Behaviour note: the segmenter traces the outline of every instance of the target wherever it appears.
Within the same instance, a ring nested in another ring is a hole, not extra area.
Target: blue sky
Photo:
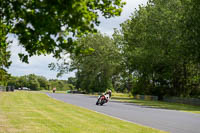
[[[53,58],[52,55],[43,56],[34,56],[29,59],[29,64],[23,63],[19,60],[18,53],[20,52],[24,52],[24,50],[22,47],[18,46],[18,42],[16,38],[12,36],[9,38],[14,41],[10,48],[12,53],[11,60],[12,60],[12,64],[9,69],[8,72],[12,74],[14,76],[20,76],[24,75],[33,74],[44,76],[49,79],[56,79],[56,76],[57,72],[55,71],[50,71],[49,67],[48,69],[48,64],[53,63],[51,62],[56,62],[56,59]],[[110,36],[113,34],[113,30],[114,28],[118,28],[119,30],[120,26],[119,25],[129,18],[136,8],[141,4],[146,4],[148,0],[123,0],[127,2],[127,3],[123,9],[123,11],[120,17],[115,17],[110,19],[106,19],[102,17],[100,19],[101,23],[99,27],[97,29],[106,34]],[[67,74],[66,74],[62,77],[58,79],[66,79],[69,77],[74,76],[74,72],[72,72]]]

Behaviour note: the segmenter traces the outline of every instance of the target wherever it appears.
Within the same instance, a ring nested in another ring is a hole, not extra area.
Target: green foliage
[[[49,84],[46,78],[42,76],[37,76],[37,79],[40,85],[40,88],[43,89],[48,89],[48,84]]]
[[[76,86],[77,80],[77,78],[75,77],[69,77],[67,81],[67,83],[72,85],[75,86]]]
[[[4,32],[5,28],[3,24],[2,26],[0,21],[0,68],[9,68],[10,64],[11,66],[11,61],[9,61],[11,54],[9,50],[8,52],[8,47],[10,42],[7,42],[7,37],[3,37],[6,35],[6,31],[5,30]]]
[[[76,75],[76,88],[78,89],[80,88],[88,92],[94,91],[98,92],[102,92],[109,88],[111,89],[113,86],[112,82],[112,78],[115,73],[117,68],[119,65],[118,61],[119,57],[119,53],[118,49],[115,44],[114,46],[113,40],[108,37],[108,36],[99,33],[95,34],[90,34],[84,37],[79,38],[77,41],[78,46],[80,47],[81,51],[85,51],[85,49],[90,49],[90,51],[84,52],[78,55],[74,54],[71,55],[72,62],[70,66],[71,71],[72,70],[77,70]]]
[[[66,2],[62,1],[47,2],[46,0],[42,1],[25,1],[25,2],[9,0],[0,2],[2,11],[5,15],[1,21],[0,26],[7,32],[1,32],[2,41],[1,46],[5,46],[1,55],[0,59],[1,66],[9,66],[9,58],[10,54],[7,50],[8,43],[5,38],[8,33],[13,33],[17,35],[21,44],[30,55],[28,56],[53,53],[55,57],[60,57],[61,51],[64,54],[71,52],[71,61],[65,61],[61,64],[49,64],[51,70],[59,70],[58,77],[70,71],[76,71],[76,78],[68,78],[68,82],[57,80],[50,80],[49,83],[42,77],[32,78],[31,81],[35,87],[37,83],[35,79],[39,82],[41,88],[55,87],[59,90],[73,89],[74,88],[84,90],[88,92],[95,91],[104,91],[109,88],[122,92],[131,92],[134,94],[158,95],[161,100],[163,96],[200,97],[200,91],[200,18],[200,4],[199,0],[149,0],[146,6],[141,6],[133,14],[130,19],[121,24],[121,29],[115,29],[112,39],[107,36],[100,33],[92,34],[88,34],[95,31],[94,26],[99,24],[98,15],[98,10],[107,18],[120,15],[123,4],[120,0],[113,1],[109,0],[101,0],[97,1],[91,0],[84,0],[78,1],[70,0]],[[27,84],[28,79],[19,77],[19,82],[15,85]],[[19,54],[22,60],[27,61],[28,55]],[[71,39],[74,37],[78,38],[75,42]]]
[[[200,47],[200,37],[199,39],[200,33],[200,13],[199,15],[200,9],[200,1],[198,0],[182,0],[182,1],[184,5],[185,11],[184,9],[184,14],[181,20],[182,24],[181,26],[182,30],[183,42],[184,40],[183,46],[185,51],[184,51],[191,60],[194,60],[199,63],[200,61],[200,53],[199,55]]]
[[[8,72],[4,69],[0,68],[0,85],[6,86],[7,84],[7,82],[11,75],[7,73]]]
[[[9,50],[8,52],[8,47],[10,43],[11,42],[7,41],[7,37],[6,36],[9,31],[9,27],[8,27],[4,24],[2,20],[0,20],[0,85],[6,85],[7,81],[10,76],[7,72],[6,69],[8,69],[11,64],[10,58],[11,54]]]
[[[58,90],[63,91],[73,88],[73,85],[70,84],[66,81],[68,80],[50,80],[48,81],[45,77],[41,76],[39,76],[32,74],[27,75],[18,77],[11,77],[9,81],[8,82],[8,86],[13,86],[17,89],[18,88],[26,87],[31,89],[32,90],[49,90],[54,88],[55,86],[57,89]]]
[[[30,80],[27,86],[28,87],[32,90],[41,90],[39,89],[40,87],[40,86],[39,82],[35,79],[31,80]]]
[[[177,96],[195,96],[200,95],[199,91],[200,89],[200,73],[198,57],[200,54],[199,48],[200,44],[198,36],[200,32],[198,28],[199,23],[194,20],[198,20],[199,10],[199,2],[194,0],[190,1],[174,0],[165,1],[157,0],[150,0],[146,6],[140,6],[139,10],[136,11],[130,19],[121,24],[121,31],[115,31],[114,38],[116,43],[121,49],[123,57],[123,65],[125,72],[129,72],[125,76],[131,85],[132,91],[135,94],[150,94],[159,96],[161,99],[163,95]],[[194,21],[188,20],[192,17]]]
[[[51,88],[49,89],[53,89],[55,86],[56,90],[61,91],[65,91],[70,89],[74,87],[72,86],[69,84],[68,84],[66,80],[55,80],[51,79],[53,80],[49,80],[49,84]]]
[[[22,61],[28,62],[28,56],[47,54],[53,53],[54,56],[58,58],[62,51],[73,52],[75,46],[73,42],[72,36],[80,36],[87,33],[92,32],[96,32],[95,25],[98,26],[100,22],[98,18],[100,14],[106,18],[114,17],[115,16],[119,16],[125,3],[120,0],[114,0],[116,1],[108,0],[79,0],[81,1],[73,0],[56,0],[52,1],[46,0],[28,0],[24,1],[18,0],[4,0],[0,2],[1,18],[0,27],[5,26],[5,30],[9,30],[10,31],[0,37],[4,38],[10,33],[15,34],[17,37],[20,43],[25,49],[28,53],[28,55],[21,53],[19,55]]]

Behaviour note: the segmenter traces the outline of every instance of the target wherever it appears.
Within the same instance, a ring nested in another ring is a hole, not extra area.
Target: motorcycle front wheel
[[[99,101],[100,99],[99,97],[96,103],[96,105],[99,105]]]

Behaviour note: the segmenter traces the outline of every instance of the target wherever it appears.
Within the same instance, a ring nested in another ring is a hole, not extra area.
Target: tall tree
[[[134,13],[130,20],[128,20],[121,25],[121,31],[117,35],[121,35],[122,41],[118,44],[122,47],[124,63],[129,72],[132,76],[137,78],[134,82],[133,89],[133,93],[148,94],[157,95],[161,97],[165,95],[180,96],[191,96],[192,85],[194,82],[197,90],[199,84],[196,79],[199,79],[199,71],[198,69],[199,65],[191,58],[192,52],[187,50],[187,41],[184,40],[188,37],[183,36],[185,24],[181,21],[185,18],[185,13],[187,9],[185,3],[180,0],[171,0],[167,1],[161,0],[150,0],[146,6],[140,6],[139,10]],[[192,47],[194,49],[198,49],[198,46],[192,45],[188,45],[188,47]],[[190,35],[192,35],[192,31],[190,31]]]
[[[84,37],[79,38],[77,42],[80,47],[81,51],[84,51],[84,54],[77,55],[73,54],[71,56],[72,61],[71,68],[72,70],[75,69],[77,70],[76,74],[77,82],[77,87],[89,92],[92,91],[99,91],[101,92],[113,87],[112,81],[113,73],[114,75],[117,67],[118,67],[119,53],[118,49],[114,44],[113,40],[107,36],[99,33],[95,34],[91,34]],[[86,52],[85,49],[89,49],[91,50]]]

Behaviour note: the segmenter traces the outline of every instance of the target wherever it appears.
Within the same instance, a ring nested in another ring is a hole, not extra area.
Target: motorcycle
[[[101,106],[106,103],[107,103],[110,98],[110,95],[108,94],[104,94],[106,95],[100,95],[97,100],[96,105],[101,105]]]

